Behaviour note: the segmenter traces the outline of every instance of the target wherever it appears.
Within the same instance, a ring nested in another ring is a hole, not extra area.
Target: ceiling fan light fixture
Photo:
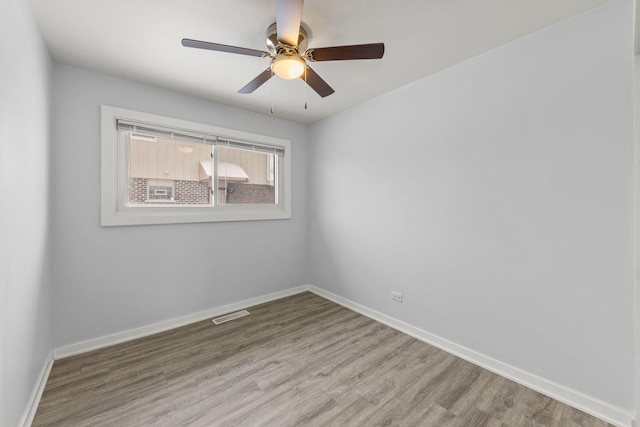
[[[290,80],[304,77],[305,87],[309,86],[320,96],[324,98],[336,92],[313,69],[307,65],[307,61],[316,62],[371,59],[379,59],[383,57],[385,48],[383,43],[374,43],[323,47],[307,49],[311,35],[310,31],[301,20],[304,0],[275,0],[276,12],[276,22],[268,26],[266,43],[268,51],[259,50],[191,39],[182,38],[182,46],[270,59],[270,65],[237,92],[241,94],[248,94],[252,93],[272,78],[274,74],[283,79]]]
[[[306,62],[299,56],[287,54],[281,54],[276,56],[271,65],[271,68],[274,74],[281,78],[289,80],[298,78],[304,73],[306,66]]]

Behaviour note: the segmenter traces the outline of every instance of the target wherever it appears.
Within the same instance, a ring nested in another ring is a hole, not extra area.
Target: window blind
[[[279,155],[284,155],[284,148],[277,146],[272,146],[265,144],[227,138],[222,136],[215,135],[165,127],[146,123],[138,123],[130,120],[116,119],[116,127],[118,131],[165,138],[170,139],[178,139],[187,141],[233,148]]]

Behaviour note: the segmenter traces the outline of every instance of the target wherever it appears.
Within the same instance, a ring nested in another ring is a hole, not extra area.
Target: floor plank
[[[326,426],[562,426],[600,427],[609,424],[383,325],[311,293],[304,293],[249,308],[251,315],[220,325],[207,320],[155,335],[84,354],[55,361],[33,423],[33,427],[74,426]]]

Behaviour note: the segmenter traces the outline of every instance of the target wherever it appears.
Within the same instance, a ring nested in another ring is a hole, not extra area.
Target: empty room
[[[636,282],[638,126],[636,2],[632,0],[407,1],[403,2],[315,0],[153,1],[5,0],[0,15],[0,334],[0,427],[57,426],[636,426],[640,404],[638,288]]]

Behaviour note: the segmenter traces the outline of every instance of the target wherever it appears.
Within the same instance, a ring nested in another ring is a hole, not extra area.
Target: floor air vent
[[[217,325],[220,324],[246,316],[250,314],[247,310],[243,310],[232,313],[216,318],[212,319],[213,323]]]

